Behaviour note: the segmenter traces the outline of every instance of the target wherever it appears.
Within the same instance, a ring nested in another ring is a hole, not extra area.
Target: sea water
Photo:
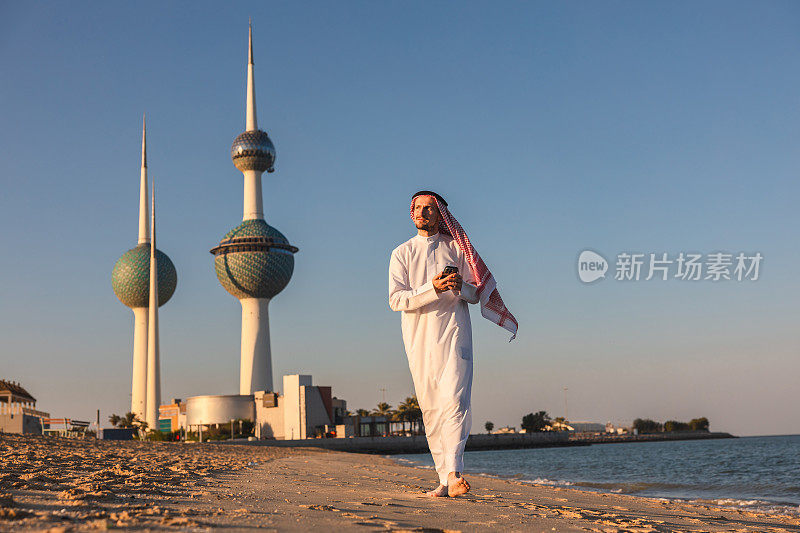
[[[465,452],[465,473],[479,473],[533,483],[557,485],[627,494],[702,502],[719,505],[800,515],[800,435],[681,441],[612,443],[570,447]],[[393,457],[420,466],[433,467],[430,455],[414,454]]]

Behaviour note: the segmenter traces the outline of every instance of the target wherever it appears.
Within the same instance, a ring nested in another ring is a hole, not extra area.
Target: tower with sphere
[[[252,25],[249,31],[249,47],[247,71],[246,108],[246,131],[235,138],[231,148],[231,156],[234,164],[244,175],[243,222],[229,231],[211,252],[215,257],[214,262],[217,278],[224,288],[241,302],[242,310],[241,355],[239,394],[248,396],[256,391],[273,391],[273,383],[268,308],[270,300],[283,290],[290,281],[294,266],[294,254],[299,250],[290,244],[284,235],[264,220],[261,177],[264,171],[274,172],[275,148],[267,133],[258,128],[256,110],[252,31]]]
[[[124,253],[115,264],[112,274],[112,287],[119,300],[133,311],[134,318],[133,365],[131,399],[131,412],[151,425],[154,411],[157,423],[158,405],[160,401],[160,364],[158,358],[157,307],[150,309],[151,294],[157,294],[158,306],[164,305],[173,295],[177,284],[177,274],[174,265],[167,255],[156,248],[151,254],[151,234],[154,242],[155,227],[151,223],[149,210],[146,144],[146,128],[143,120],[139,210],[139,233],[137,246]],[[154,255],[154,268],[151,277],[151,255]],[[152,364],[148,364],[148,350],[150,359]],[[147,404],[150,395],[152,405]],[[157,429],[154,422],[151,428]]]

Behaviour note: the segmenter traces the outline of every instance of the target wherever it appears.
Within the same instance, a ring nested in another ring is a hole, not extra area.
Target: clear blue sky
[[[506,332],[473,313],[475,348],[474,421],[518,425],[522,415],[540,409],[563,415],[563,387],[569,387],[569,418],[604,422],[708,416],[713,428],[743,434],[799,433],[800,417],[796,409],[800,368],[798,209],[800,154],[800,5],[794,2],[552,3],[373,2],[321,3],[5,3],[0,4],[0,204],[2,281],[0,285],[0,377],[21,381],[53,415],[91,418],[98,407],[104,415],[129,409],[133,315],[113,295],[109,278],[116,259],[136,242],[141,115],[147,112],[150,170],[157,186],[159,245],[178,267],[178,292],[160,312],[164,398],[237,392],[241,308],[216,281],[210,248],[241,219],[242,177],[228,158],[232,139],[243,130],[247,20],[253,16],[259,125],[269,132],[277,148],[277,172],[264,177],[266,218],[300,248],[292,282],[270,305],[275,375],[308,372],[355,408],[375,406],[384,387],[392,405],[412,392],[397,316],[386,302],[388,253],[413,233],[408,208],[410,193],[428,187],[443,194],[498,280],[503,297],[520,322],[519,339],[509,345]],[[618,252],[759,251],[764,257],[760,280],[754,283],[602,282],[583,286],[576,277],[575,259],[587,247],[612,257]]]

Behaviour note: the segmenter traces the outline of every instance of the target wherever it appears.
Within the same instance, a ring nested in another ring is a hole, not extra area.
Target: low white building
[[[545,429],[548,431],[562,431],[580,433],[601,433],[606,431],[606,425],[598,423],[582,421],[577,421],[573,422],[569,421],[562,421],[562,419],[558,419],[551,422]]]
[[[631,432],[631,429],[628,427],[619,426],[615,426],[612,422],[608,421],[605,426],[605,432],[611,434],[615,434],[620,435],[625,434]]]
[[[327,436],[353,436],[352,423],[349,427],[345,424],[347,417],[346,402],[332,396],[331,386],[314,386],[310,375],[295,374],[283,376],[283,393],[257,391],[251,395],[215,395],[190,397],[185,403],[185,415],[176,417],[176,405],[162,406],[162,420],[165,426],[174,420],[194,432],[202,427],[221,426],[233,420],[250,420],[254,422],[254,434],[257,439],[297,440]]]
[[[332,397],[332,390],[330,386],[314,386],[310,375],[296,375],[283,375],[283,394],[260,391],[255,392],[256,415],[255,434],[256,438],[271,438],[285,440],[305,439],[320,436],[331,436],[336,430],[336,425],[342,425],[341,431],[346,432],[343,423],[346,413],[346,401]]]

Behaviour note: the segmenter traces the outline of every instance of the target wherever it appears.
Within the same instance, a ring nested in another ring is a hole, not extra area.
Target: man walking
[[[464,448],[471,428],[472,336],[468,304],[480,303],[483,316],[512,332],[515,336],[518,324],[501,299],[493,277],[473,247],[463,229],[448,210],[446,200],[432,191],[421,191],[412,196],[411,215],[417,229],[416,235],[392,251],[389,269],[389,305],[392,310],[402,312],[402,335],[430,449],[439,478],[439,487],[425,494],[429,496],[458,496],[467,492],[471,485],[462,477]]]

